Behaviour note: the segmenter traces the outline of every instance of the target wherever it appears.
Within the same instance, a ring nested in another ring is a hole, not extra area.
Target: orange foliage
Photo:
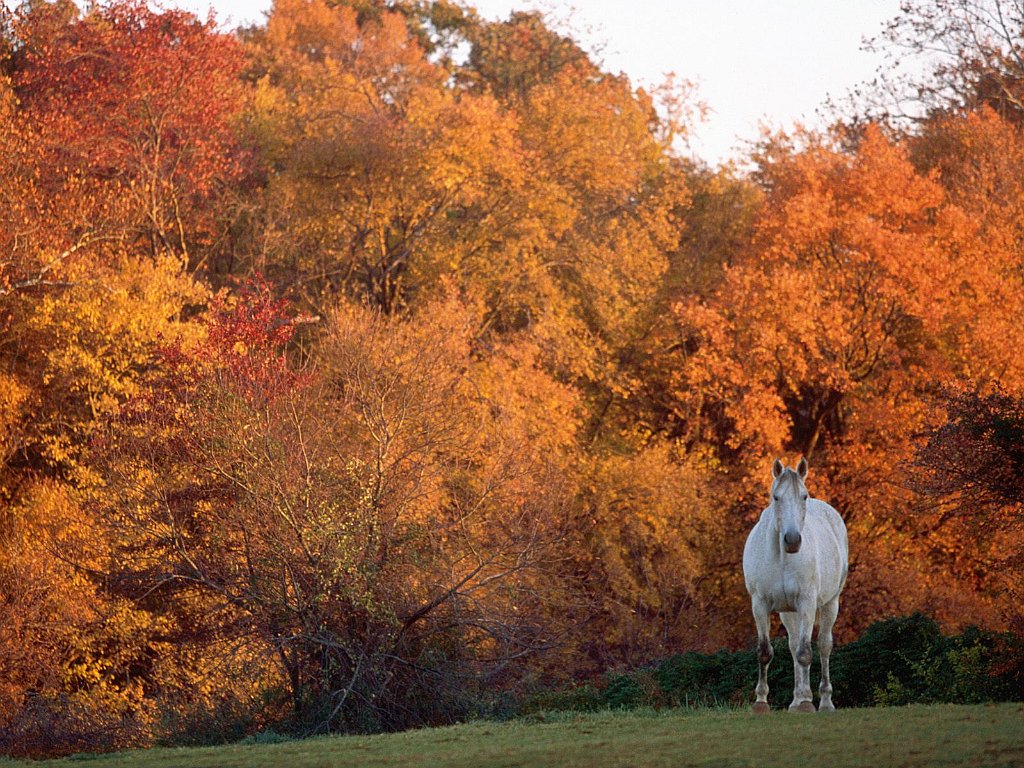
[[[358,702],[368,697],[390,707],[426,682],[417,673],[434,657],[447,658],[431,686],[457,685],[465,673],[456,662],[486,669],[552,643],[561,622],[551,603],[560,579],[556,543],[564,536],[570,495],[571,396],[518,354],[497,390],[507,397],[495,402],[470,353],[475,318],[456,302],[428,306],[413,322],[386,318],[362,308],[342,307],[332,316],[314,370],[294,371],[280,355],[288,320],[264,291],[213,315],[202,346],[169,350],[167,375],[149,398],[139,399],[103,445],[109,483],[102,491],[99,527],[114,549],[108,566],[118,591],[176,616],[171,635],[194,649],[209,667],[226,651],[223,641],[254,644],[266,663],[265,686],[287,687],[294,717],[317,729],[349,726],[359,715]],[[404,715],[398,707],[385,715],[393,725],[432,722],[436,714]],[[540,410],[554,429],[554,440],[536,440]],[[526,394],[552,397],[526,405]],[[546,410],[568,405],[569,413]]]
[[[1014,454],[965,417],[991,420],[986,403],[1012,414],[1024,391],[1023,149],[1013,67],[986,84],[968,60],[949,70],[970,93],[929,113],[912,132],[864,122],[821,134],[766,138],[750,175],[682,160],[672,149],[694,108],[687,89],[645,91],[601,69],[576,42],[530,12],[493,23],[449,2],[277,0],[265,24],[233,35],[188,14],[121,0],[85,8],[60,0],[27,3],[0,23],[0,687],[0,744],[30,755],[177,740],[230,740],[269,726],[303,732],[454,721],[529,681],[566,680],[684,650],[746,644],[752,637],[739,572],[741,540],[762,505],[769,458],[802,453],[811,460],[810,490],[840,508],[850,529],[852,566],[840,637],[885,616],[923,608],[949,624],[1019,625],[1020,526],[1009,525],[1019,498],[974,496],[968,479],[978,457],[1004,469]],[[914,3],[925,37],[940,31],[935,14]],[[946,479],[934,468],[952,454],[961,474]],[[951,503],[988,498],[985,514]]]
[[[986,344],[980,351],[976,342],[1004,312],[998,298],[985,291],[1002,270],[996,260],[980,258],[979,234],[962,209],[949,200],[937,174],[919,175],[904,149],[870,125],[851,154],[817,142],[798,152],[776,143],[763,158],[760,174],[768,193],[749,253],[725,270],[722,285],[708,301],[684,301],[679,304],[680,321],[697,339],[698,348],[680,374],[679,403],[711,440],[722,441],[749,476],[740,488],[749,493],[762,485],[761,470],[769,456],[789,451],[812,457],[815,492],[838,503],[851,530],[851,587],[847,603],[859,618],[925,607],[951,621],[992,621],[991,600],[980,598],[973,573],[953,567],[954,581],[947,577],[959,545],[944,546],[930,533],[929,516],[907,516],[914,498],[900,483],[900,462],[909,459],[915,435],[930,412],[930,387],[953,377],[1006,375],[1017,366],[1011,346]],[[872,577],[862,582],[856,577],[866,570]]]

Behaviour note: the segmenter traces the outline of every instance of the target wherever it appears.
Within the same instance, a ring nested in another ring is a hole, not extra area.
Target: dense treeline
[[[1024,144],[1020,116],[1024,16],[1004,1],[1005,26],[985,30],[985,3],[960,0],[908,6],[888,30],[888,44],[927,50],[935,38],[952,41],[930,80],[907,85],[917,119],[858,112],[824,134],[766,137],[752,157],[753,173],[708,168],[676,152],[697,107],[685,85],[645,90],[608,71],[536,13],[493,22],[446,0],[278,0],[263,25],[230,33],[188,14],[121,0],[81,9],[69,0],[34,0],[1,17],[0,59],[0,738],[6,750],[35,755],[186,739],[234,737],[270,725],[299,733],[390,728],[455,719],[495,692],[555,684],[677,652],[744,646],[751,635],[738,565],[743,535],[762,507],[769,458],[803,453],[812,463],[811,490],[841,509],[851,533],[851,573],[839,636],[849,642],[876,619],[923,609],[947,626],[1021,631],[1021,426],[1024,325]]]

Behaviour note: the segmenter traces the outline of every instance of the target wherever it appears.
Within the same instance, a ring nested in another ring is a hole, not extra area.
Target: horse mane
[[[786,467],[775,480],[773,487],[773,489],[780,489],[787,483],[791,482],[795,483],[795,487],[799,490],[801,481],[799,474],[792,468]]]

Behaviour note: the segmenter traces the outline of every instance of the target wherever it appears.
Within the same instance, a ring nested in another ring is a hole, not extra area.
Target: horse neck
[[[785,553],[782,544],[782,533],[773,519],[769,526],[769,545],[768,549],[772,560],[782,564],[785,559]]]
[[[782,563],[784,559],[784,551],[782,547],[781,537],[781,533],[775,519],[773,510],[770,507],[763,521],[765,533],[765,537],[767,541],[766,551],[771,560]]]

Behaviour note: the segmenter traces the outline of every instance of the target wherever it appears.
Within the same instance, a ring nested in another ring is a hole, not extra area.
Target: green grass
[[[544,768],[549,766],[608,767],[700,766],[710,767],[822,765],[828,768],[851,766],[1024,766],[1024,704],[970,706],[942,705],[840,710],[833,715],[792,715],[781,710],[760,718],[743,711],[696,711],[674,710],[539,716],[536,722],[478,723],[370,737],[326,737],[285,743],[194,749],[156,749],[99,756],[83,756],[41,763],[0,761],[0,766],[28,766],[165,768],[178,765],[198,768],[267,767],[302,768],[352,766],[437,766],[475,768],[506,766]]]

